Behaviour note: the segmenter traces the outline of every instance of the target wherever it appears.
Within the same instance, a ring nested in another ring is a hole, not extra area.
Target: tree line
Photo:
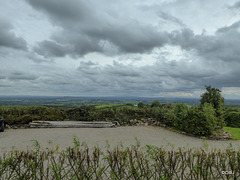
[[[206,92],[201,95],[200,105],[189,105],[181,103],[173,104],[162,104],[158,101],[154,101],[150,104],[146,104],[139,102],[137,107],[127,105],[123,106],[115,106],[104,108],[98,108],[94,105],[88,106],[82,106],[75,108],[64,108],[40,106],[15,106],[11,107],[5,106],[0,106],[0,115],[5,118],[7,125],[23,125],[35,120],[52,121],[63,121],[67,120],[82,121],[117,121],[122,125],[129,125],[132,119],[138,119],[151,118],[160,123],[181,131],[200,136],[209,136],[214,133],[216,126],[223,127],[223,126],[240,127],[240,110],[237,108],[226,108],[224,105],[224,100],[219,89],[206,86]]]

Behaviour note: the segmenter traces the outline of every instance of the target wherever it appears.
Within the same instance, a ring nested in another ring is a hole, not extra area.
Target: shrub
[[[158,101],[154,101],[151,103],[151,107],[160,107],[160,102]]]
[[[225,117],[226,125],[230,127],[240,127],[240,112],[227,112],[229,113],[225,114]]]
[[[179,103],[175,105],[174,108],[174,112],[176,116],[175,122],[174,123],[174,127],[175,127],[180,130],[184,130],[184,128],[186,125],[186,123],[188,123],[186,119],[189,110],[187,105],[182,103],[180,105]]]
[[[176,128],[191,134],[203,136],[207,136],[211,135],[214,131],[215,127],[217,123],[217,119],[215,115],[215,111],[212,105],[208,103],[205,103],[201,109],[197,106],[193,106],[189,108],[184,105],[177,105],[175,108],[175,112],[177,117],[174,126]]]
[[[141,102],[138,103],[138,108],[144,108],[145,104]]]

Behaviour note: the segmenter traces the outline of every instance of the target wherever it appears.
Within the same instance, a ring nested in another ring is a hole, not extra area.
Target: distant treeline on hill
[[[156,100],[160,101],[161,104],[170,103],[174,104],[175,103],[184,103],[196,105],[199,104],[199,99],[183,98],[157,98],[135,97],[44,97],[32,96],[34,97],[28,96],[0,96],[0,105],[18,105],[22,106],[37,105],[52,106],[57,107],[74,107],[79,106],[98,105],[119,104],[137,104],[140,102],[142,102],[146,104],[150,104],[152,101]],[[240,100],[239,103],[240,105]]]
[[[193,105],[200,105],[199,98],[158,98],[136,97],[64,97],[34,96],[0,96],[0,105],[28,106],[39,105],[54,107],[74,107],[78,106],[99,105],[125,104],[139,104],[137,103],[142,102],[145,104],[151,104],[152,101],[156,100],[160,102],[161,104],[172,103],[170,104],[183,103]],[[240,107],[240,100],[236,100],[226,99],[225,101],[225,105],[227,106],[231,106]]]

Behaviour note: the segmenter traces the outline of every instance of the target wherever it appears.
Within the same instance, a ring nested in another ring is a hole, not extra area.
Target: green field
[[[116,106],[123,106],[123,104],[108,104],[106,105],[97,105],[96,108],[108,108]]]
[[[227,127],[223,127],[223,131],[224,130],[228,132],[233,135],[233,139],[236,140],[240,140],[240,128]]]

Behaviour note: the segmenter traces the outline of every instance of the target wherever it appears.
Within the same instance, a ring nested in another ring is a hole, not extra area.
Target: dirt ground
[[[163,146],[167,148],[172,148],[177,149],[178,147],[193,148],[208,147],[209,149],[214,148],[226,148],[230,146],[230,142],[232,144],[233,148],[240,149],[240,141],[231,141],[209,140],[205,140],[198,138],[184,135],[174,132],[168,130],[161,127],[141,126],[126,126],[128,127],[106,128],[55,128],[33,129],[6,129],[4,133],[0,133],[0,153],[5,152],[14,149],[19,149],[19,150],[31,148],[33,144],[33,140],[37,140],[40,144],[42,148],[59,146],[61,150],[66,149],[66,147],[73,145],[73,137],[76,136],[79,138],[80,142],[86,142],[90,148],[99,145],[100,148],[105,149],[107,140],[112,148],[113,147],[122,143],[124,147],[125,146],[136,145],[136,137],[139,141],[142,146],[149,144],[157,146]]]

